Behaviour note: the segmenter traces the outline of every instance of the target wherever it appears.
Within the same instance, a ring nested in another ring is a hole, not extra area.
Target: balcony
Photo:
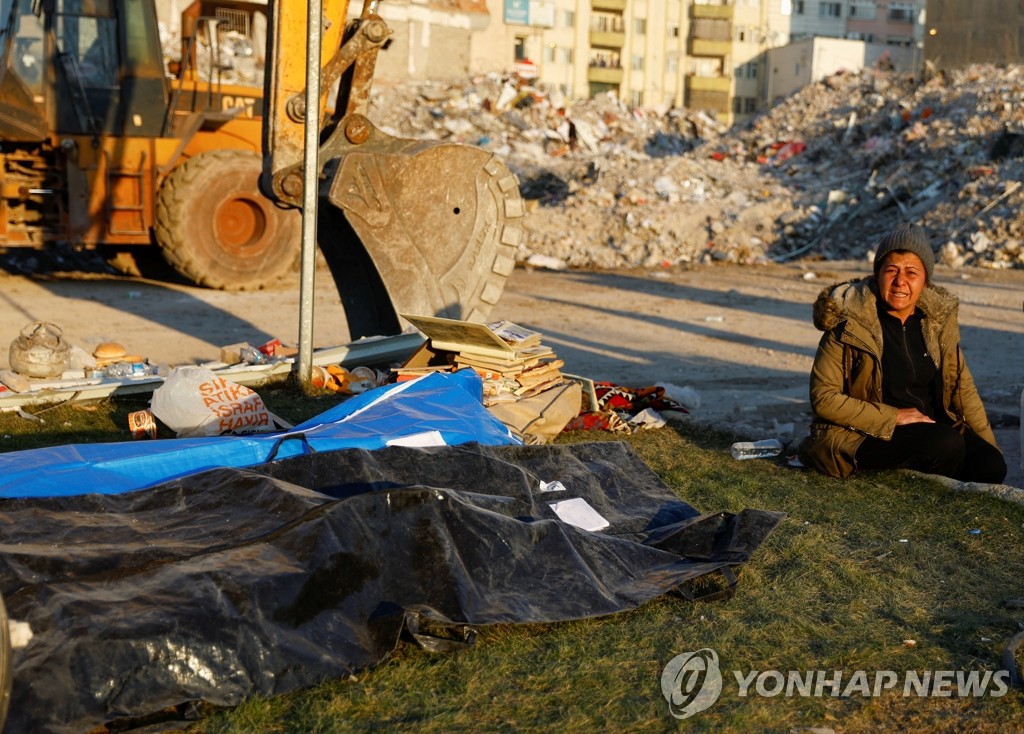
[[[684,105],[689,109],[699,109],[714,115],[721,123],[730,120],[730,99],[728,95],[687,89],[684,95]]]
[[[720,57],[725,57],[729,55],[732,49],[732,45],[731,41],[727,40],[722,41],[699,38],[690,38],[690,55],[695,56]]]
[[[588,82],[618,85],[622,82],[623,76],[623,71],[621,67],[610,67],[588,66]]]
[[[699,4],[694,3],[691,7],[691,17],[695,19],[719,19],[732,20],[733,14],[733,5],[721,5]]]
[[[627,0],[591,0],[591,9],[597,11],[609,11],[623,13],[625,12],[627,5]]]
[[[693,75],[686,76],[686,88],[692,92],[702,92],[722,94],[728,94],[731,88],[732,77],[712,77]]]
[[[614,48],[622,48],[625,44],[625,33],[613,31],[600,31],[591,29],[589,35],[589,42],[591,47]]]

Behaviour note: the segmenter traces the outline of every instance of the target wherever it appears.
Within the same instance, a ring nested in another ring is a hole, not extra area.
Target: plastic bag
[[[261,397],[254,391],[217,375],[207,368],[191,366],[176,367],[160,387],[154,391],[151,403],[152,414],[180,437],[193,437],[270,432],[284,426],[281,421],[268,410]]]

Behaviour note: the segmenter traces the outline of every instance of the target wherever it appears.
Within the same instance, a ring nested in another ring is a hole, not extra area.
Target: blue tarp
[[[254,435],[93,444],[76,444],[0,454],[0,498],[64,496],[98,493],[115,494],[137,490],[216,467],[244,468],[308,452],[355,448],[372,450],[430,433],[448,446],[474,442],[490,446],[521,443],[482,404],[482,382],[472,369],[448,374],[436,373],[414,380],[381,387],[353,397],[314,418],[284,432]]]

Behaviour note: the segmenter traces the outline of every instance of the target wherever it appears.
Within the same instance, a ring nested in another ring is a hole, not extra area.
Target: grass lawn
[[[989,732],[1020,731],[1024,720],[1024,696],[1012,688],[1001,696],[958,696],[955,672],[950,696],[903,695],[908,671],[957,671],[960,676],[999,669],[1003,646],[1024,627],[1024,611],[1005,605],[1006,600],[1024,598],[1024,508],[986,495],[953,491],[915,474],[891,472],[836,481],[765,460],[734,461],[727,451],[731,436],[685,426],[640,433],[625,439],[682,499],[704,512],[750,508],[784,511],[789,516],[739,572],[740,582],[733,598],[701,604],[666,595],[634,611],[608,617],[550,625],[497,626],[480,629],[476,645],[455,655],[434,655],[403,642],[384,663],[351,679],[326,681],[321,686],[272,699],[255,698],[232,710],[205,709],[188,732],[210,734],[223,732],[480,731],[535,732],[798,731],[824,727],[838,731]],[[145,405],[116,400],[89,410],[62,406],[43,413],[44,425],[8,414],[0,415],[1,449],[127,438],[125,415]],[[674,656],[707,648],[716,651],[724,684],[718,702],[681,722],[671,716],[661,689],[661,671]],[[774,692],[778,676],[819,674],[830,681],[841,673],[840,689],[855,683],[850,695],[835,695],[827,683],[821,696],[759,695],[754,682],[743,697],[735,673],[746,680],[762,670],[761,691]],[[335,397],[306,397],[284,386],[259,390],[272,411],[292,421],[308,418],[334,404]],[[617,434],[565,433],[559,441],[623,440]],[[865,695],[882,673],[880,695]],[[1006,690],[990,682],[987,694]]]

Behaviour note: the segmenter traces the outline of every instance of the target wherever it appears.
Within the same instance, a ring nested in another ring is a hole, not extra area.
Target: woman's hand
[[[934,423],[935,421],[915,408],[902,408],[898,410],[897,425],[904,425],[916,423]]]

